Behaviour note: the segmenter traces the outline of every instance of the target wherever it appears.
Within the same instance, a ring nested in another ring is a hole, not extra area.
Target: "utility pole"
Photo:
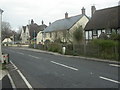
[[[0,60],[2,63],[2,51],[1,44],[2,43],[1,40],[2,42],[1,38],[2,40],[1,36],[2,26],[1,28],[2,24],[2,15],[3,11],[4,10],[0,9]]]

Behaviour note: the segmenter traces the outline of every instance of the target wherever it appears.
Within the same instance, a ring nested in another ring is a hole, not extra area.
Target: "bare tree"
[[[5,38],[7,38],[11,36],[13,34],[11,28],[10,24],[7,22],[2,22],[2,40]]]

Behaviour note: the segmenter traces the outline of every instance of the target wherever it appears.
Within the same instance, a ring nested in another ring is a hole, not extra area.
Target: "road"
[[[99,62],[95,61],[81,59],[79,58],[69,57],[57,55],[47,54],[49,53],[37,52],[18,48],[10,47],[4,47],[3,50],[4,53],[9,53],[10,55],[10,59],[18,68],[26,78],[33,88],[118,88],[118,87],[120,84],[119,80],[118,79],[118,66],[112,63]]]

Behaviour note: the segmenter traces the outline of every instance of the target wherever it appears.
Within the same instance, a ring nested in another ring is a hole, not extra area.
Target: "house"
[[[35,40],[37,36],[37,34],[38,32],[43,30],[43,29],[47,27],[42,20],[42,25],[38,25],[35,23],[34,23],[33,19],[32,19],[30,24],[26,26],[23,26],[22,29],[21,35],[22,43],[27,44],[28,44]]]
[[[49,25],[43,32],[45,33],[44,36],[44,41],[47,40],[51,40],[49,41],[53,42],[58,39],[62,42],[73,42],[73,33],[75,29],[81,26],[82,26],[83,30],[84,28],[89,20],[90,19],[86,16],[85,12],[85,8],[84,7],[80,10],[82,10],[82,14],[70,17],[69,17],[67,12],[65,13],[65,17],[66,18],[57,20]]]
[[[29,37],[30,39],[29,30],[25,28],[27,27],[25,26],[22,27],[21,36],[20,35],[21,39],[21,42],[24,43],[29,43]]]
[[[47,27],[42,20],[42,25],[39,26],[40,29],[38,33],[37,34],[36,41],[37,39],[36,43],[38,44],[43,43],[43,30]]]
[[[6,45],[11,44],[12,44],[13,40],[12,42],[11,38],[5,38],[2,42],[2,44]]]
[[[92,39],[99,38],[99,37],[103,32],[107,34],[108,38],[110,36],[112,32],[119,33],[120,33],[120,5],[118,6],[112,7],[99,10],[96,10],[95,6],[92,6],[92,16],[88,23],[87,24],[85,28],[86,39],[87,41]]]

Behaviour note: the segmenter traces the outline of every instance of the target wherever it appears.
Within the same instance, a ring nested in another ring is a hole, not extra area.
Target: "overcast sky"
[[[34,22],[40,25],[42,20],[43,20],[46,25],[49,25],[49,22],[54,22],[56,20],[64,18],[65,11],[66,12],[68,12],[69,16],[73,16],[76,15],[81,14],[81,8],[84,7],[85,7],[86,11],[86,14],[89,16],[91,16],[91,6],[94,5],[95,5],[97,10],[110,7],[117,6],[119,0],[0,0],[0,8],[4,10],[3,17],[3,21],[6,21],[10,23],[12,27],[12,29],[16,29],[16,30],[20,27],[24,25],[27,25],[29,20],[32,19],[34,19]]]

